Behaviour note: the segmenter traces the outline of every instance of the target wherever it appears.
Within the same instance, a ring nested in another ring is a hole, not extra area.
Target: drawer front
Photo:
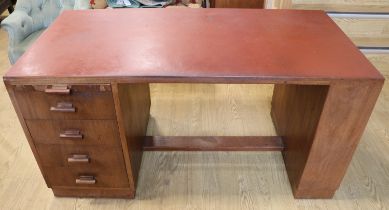
[[[99,168],[112,167],[125,169],[125,167],[122,150],[118,147],[94,146],[66,145],[58,145],[36,144],[36,148],[38,152],[41,162],[44,167],[76,167]]]
[[[378,15],[356,14],[329,14],[336,23],[348,36],[354,43],[356,45],[362,47],[389,47],[389,15]]]
[[[112,145],[120,147],[121,145],[118,132],[117,123],[115,120],[26,120],[26,124],[35,143],[51,144],[86,145]],[[76,134],[71,134],[67,136],[68,131],[77,131]],[[46,132],[42,132],[43,129]]]
[[[273,5],[274,5],[278,8],[301,9],[315,9],[328,11],[345,12],[387,12],[389,11],[389,5],[387,0],[351,0],[353,1],[347,0],[271,0]]]
[[[70,87],[70,94],[46,93],[45,91],[51,87],[43,86],[38,86],[24,85],[15,87],[15,96],[21,111],[25,119],[116,119],[112,93],[109,85],[75,85]]]
[[[129,187],[129,183],[127,175],[123,168],[106,167],[102,168],[90,167],[92,168],[84,167],[44,167],[43,169],[51,186],[56,187],[62,186],[71,187],[83,187],[81,188],[90,187],[97,187],[116,188],[120,188]],[[79,180],[82,180],[82,176],[92,176],[93,180],[83,182],[79,182]]]

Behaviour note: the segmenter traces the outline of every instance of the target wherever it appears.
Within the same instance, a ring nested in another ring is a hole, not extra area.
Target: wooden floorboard
[[[150,152],[144,152],[136,200],[110,199],[56,198],[46,186],[37,166],[7,94],[4,85],[0,82],[0,209],[54,209],[58,210],[77,209],[107,210],[118,209],[175,209],[179,210],[184,209],[286,209],[290,210],[305,209],[370,209],[389,209],[389,85],[386,83],[358,148],[341,186],[332,200],[295,200],[292,195],[280,152]],[[152,100],[151,117],[149,122],[148,135],[171,136],[187,135],[226,136],[276,136],[269,114],[272,85],[220,85],[152,84],[151,89]],[[3,75],[9,66],[7,55],[7,34],[0,28],[0,74]],[[384,75],[388,76],[389,68],[380,68]]]

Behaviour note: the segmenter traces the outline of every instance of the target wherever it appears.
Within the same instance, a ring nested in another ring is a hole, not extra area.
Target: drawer
[[[389,47],[389,15],[381,15],[359,14],[338,14],[330,13],[329,15],[336,23],[348,36],[354,43],[356,45],[362,47]]]
[[[67,145],[58,145],[36,144],[36,148],[42,164],[45,167],[77,167],[100,168],[108,167],[123,168],[124,170],[125,166],[123,156],[122,149],[118,147],[94,146]]]
[[[113,99],[111,89],[109,85],[76,85],[70,86],[70,93],[64,94],[59,91],[56,93],[46,86],[38,86],[24,85],[15,87],[15,96],[21,111],[25,119],[116,119]]]
[[[102,168],[92,167],[44,167],[43,169],[46,175],[47,179],[51,186],[57,187],[61,186],[72,187],[83,187],[81,188],[90,187],[118,188],[129,187],[129,182],[128,177],[124,169],[122,168],[106,167]],[[84,176],[91,176],[94,178],[91,180],[85,180],[80,179]],[[81,180],[81,182],[78,181]]]
[[[381,13],[389,11],[389,7],[388,0],[267,0],[267,8],[288,9],[313,9],[329,11],[344,12],[372,12]]]
[[[120,146],[121,145],[119,137],[117,121],[113,120],[25,120],[30,133],[35,143],[52,144],[65,144],[70,145],[74,144],[81,145],[109,145]]]

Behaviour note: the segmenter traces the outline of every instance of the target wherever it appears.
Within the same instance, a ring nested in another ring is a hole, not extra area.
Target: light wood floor
[[[144,154],[136,200],[114,199],[55,198],[44,182],[18,121],[2,82],[0,88],[0,209],[167,209],[331,209],[385,209],[389,207],[389,86],[386,84],[351,164],[341,186],[332,200],[295,200],[292,195],[280,153],[276,152],[148,152]],[[152,85],[152,110],[148,133],[158,135],[274,135],[274,129],[270,120],[269,112],[272,86],[256,85],[172,85]],[[9,66],[6,49],[7,41],[6,32],[0,30],[0,74],[4,74]],[[381,64],[386,61],[377,59]],[[387,68],[385,74],[389,75]]]

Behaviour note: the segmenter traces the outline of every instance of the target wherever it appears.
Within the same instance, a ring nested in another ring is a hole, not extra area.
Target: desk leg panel
[[[277,133],[283,138],[285,147],[283,153],[285,165],[293,192],[296,192],[299,187],[299,183],[305,167],[311,148],[316,130],[328,91],[329,86],[301,85],[291,85],[279,84],[274,86],[271,114]]]
[[[342,180],[373,109],[384,81],[376,80],[374,81],[349,81],[335,82],[328,86],[324,86],[276,85],[274,92],[272,106],[272,115],[278,134],[284,137],[284,141],[286,148],[283,154],[285,165],[295,198],[330,198],[334,195]]]
[[[130,188],[135,192],[138,175],[140,169],[143,150],[143,143],[146,135],[149,116],[150,106],[151,105],[150,96],[149,84],[112,84],[112,89],[114,97],[116,111],[120,136],[122,144],[123,152],[130,184]]]

